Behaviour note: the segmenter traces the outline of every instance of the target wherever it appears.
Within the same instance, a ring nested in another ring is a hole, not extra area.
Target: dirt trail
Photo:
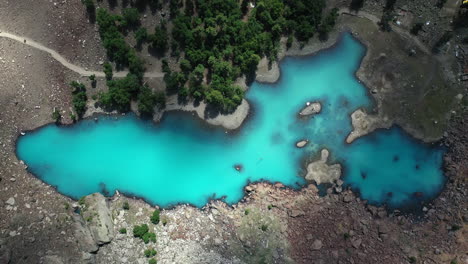
[[[47,47],[33,40],[26,37],[19,36],[9,33],[0,30],[0,37],[7,38],[11,39],[24,44],[40,50],[49,53],[53,58],[59,62],[64,66],[69,69],[83,76],[89,76],[94,74],[97,77],[105,77],[104,72],[92,71],[88,71],[83,68],[73,64],[68,61],[62,56],[54,50]],[[160,72],[146,72],[144,75],[145,78],[160,78],[164,76],[164,73]],[[128,71],[120,71],[118,72],[114,72],[113,76],[119,78],[125,77],[128,73]]]

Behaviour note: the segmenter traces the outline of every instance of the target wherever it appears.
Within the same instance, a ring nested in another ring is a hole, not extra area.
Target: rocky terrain
[[[448,148],[444,159],[447,181],[445,189],[438,198],[416,210],[405,212],[370,205],[342,186],[342,181],[333,179],[326,196],[320,196],[317,187],[312,184],[300,190],[291,190],[279,184],[256,183],[246,187],[244,200],[231,206],[219,201],[212,201],[201,210],[185,204],[162,210],[159,224],[152,224],[150,218],[155,208],[141,200],[116,194],[108,199],[97,193],[74,202],[27,172],[26,167],[15,155],[15,142],[20,133],[52,122],[51,113],[55,107],[61,110],[65,122],[70,122],[71,93],[67,84],[73,80],[86,80],[65,68],[45,53],[6,39],[0,39],[0,263],[149,263],[144,250],[155,249],[158,263],[430,263],[468,263],[468,247],[467,236],[468,116],[466,112],[466,85],[457,78],[459,69],[455,55],[456,44],[449,43],[441,54],[434,56],[425,52],[449,26],[450,18],[458,1],[448,1],[442,12],[434,6],[436,1],[399,1],[395,9],[399,16],[401,31],[406,32],[414,21],[431,21],[416,38],[424,46],[397,32],[382,33],[373,21],[353,13],[340,15],[336,33],[331,34],[328,42],[320,42],[316,39],[302,50],[296,42],[296,55],[313,52],[333,44],[340,31],[349,30],[370,48],[357,75],[366,85],[378,106],[367,114],[399,124],[416,136],[428,140],[438,139]],[[93,70],[100,68],[100,61],[106,58],[94,26],[87,23],[86,13],[79,0],[49,1],[7,1],[0,2],[1,29],[26,36],[54,48],[71,62]],[[147,224],[157,241],[146,243],[133,235],[134,225]],[[361,10],[380,18],[384,1],[367,1]],[[331,5],[347,8],[349,1],[330,1]],[[90,96],[103,88],[103,81],[98,79],[98,87],[90,91]],[[267,63],[260,66],[260,70],[270,71]],[[267,81],[272,75],[266,74],[261,80]]]

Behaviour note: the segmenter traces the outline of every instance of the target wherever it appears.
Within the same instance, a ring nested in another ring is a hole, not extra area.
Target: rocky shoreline
[[[0,48],[0,81],[2,85],[0,102],[0,263],[148,263],[143,251],[149,248],[156,248],[158,263],[257,263],[264,259],[269,263],[424,263],[467,263],[467,190],[467,117],[465,108],[452,117],[442,141],[447,148],[444,164],[448,182],[439,197],[423,207],[417,216],[370,205],[336,182],[322,198],[316,186],[310,185],[300,190],[292,190],[279,184],[255,183],[245,187],[246,197],[237,204],[229,206],[219,201],[212,201],[201,210],[188,205],[179,205],[169,210],[161,210],[161,223],[154,225],[149,221],[154,208],[141,200],[117,194],[107,199],[98,194],[87,196],[81,204],[57,193],[54,188],[29,174],[15,156],[14,142],[20,131],[31,130],[50,122],[52,109],[57,106],[64,114],[70,112],[71,98],[67,82],[81,78],[38,51],[7,41],[0,41]],[[90,44],[99,56],[90,58],[79,45],[68,47],[61,31],[52,39],[45,39],[43,43],[53,42],[72,61],[84,57],[82,65],[96,65],[103,55],[99,41],[91,37],[97,44]],[[387,81],[381,84],[373,79],[370,91],[377,101],[380,110],[385,108],[382,100],[393,95],[392,76],[379,76],[378,63],[367,66],[363,64],[357,74],[375,75]],[[29,5],[39,5],[38,12],[47,6],[63,17],[73,17],[72,21],[86,21],[80,1],[43,4],[38,1]],[[133,237],[133,226],[147,223],[157,237],[157,243],[145,244],[141,239]],[[51,19],[51,25],[38,32],[48,32],[49,27],[65,30],[71,29],[60,18]],[[358,35],[365,40],[364,33],[375,34],[369,22],[354,25],[362,30]],[[353,30],[354,21],[361,20],[347,16],[339,19]],[[388,60],[391,55],[368,54],[370,63],[373,58]],[[15,12],[8,13],[3,23],[8,24]],[[375,36],[369,40],[377,43],[381,36]],[[129,210],[122,209],[125,201],[129,202]],[[388,120],[395,121],[394,116],[388,116]],[[94,30],[81,28],[85,33]],[[119,231],[126,227],[126,235]],[[28,9],[22,2],[21,10]],[[166,226],[162,221],[167,218]]]

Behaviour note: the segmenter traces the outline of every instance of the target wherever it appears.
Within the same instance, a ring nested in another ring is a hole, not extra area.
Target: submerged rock
[[[341,165],[339,164],[328,165],[327,162],[329,154],[328,150],[324,149],[321,152],[321,159],[317,161],[310,163],[307,167],[307,175],[305,176],[306,180],[314,181],[318,184],[327,183],[332,183],[336,181],[340,178],[341,174]]]

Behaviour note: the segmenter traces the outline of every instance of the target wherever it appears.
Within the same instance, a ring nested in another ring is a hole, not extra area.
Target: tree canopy
[[[184,58],[178,58],[179,66],[176,70],[172,70],[168,63],[163,60],[164,79],[168,93],[177,93],[181,97],[190,97],[201,99],[222,111],[233,111],[242,101],[244,94],[239,86],[234,85],[236,79],[244,74],[249,78],[254,75],[261,57],[266,57],[271,61],[276,60],[279,49],[279,41],[282,36],[288,36],[288,44],[291,45],[293,36],[301,42],[306,42],[318,32],[322,38],[332,30],[338,15],[337,9],[333,9],[324,18],[321,13],[325,7],[325,0],[256,0],[254,9],[248,6],[248,1],[228,0],[170,0],[168,4],[171,27],[167,27],[164,19],[154,29],[154,33],[150,34],[146,28],[140,27],[140,17],[138,9],[148,5],[153,8],[159,7],[165,2],[156,0],[135,0],[130,2],[131,7],[123,9],[121,15],[113,14],[102,8],[97,8],[97,21],[100,33],[109,58],[118,68],[128,67],[131,74],[122,80],[111,80],[111,74],[107,75],[109,91],[100,95],[100,102],[105,106],[122,111],[128,111],[131,100],[138,99],[140,112],[150,113],[155,104],[154,93],[142,84],[143,74],[145,70],[144,62],[126,42],[124,36],[130,30],[135,30],[134,36],[139,48],[145,42],[161,56],[166,56],[166,51],[171,50],[170,55],[179,57],[182,53]],[[134,80],[138,85],[132,84]]]

